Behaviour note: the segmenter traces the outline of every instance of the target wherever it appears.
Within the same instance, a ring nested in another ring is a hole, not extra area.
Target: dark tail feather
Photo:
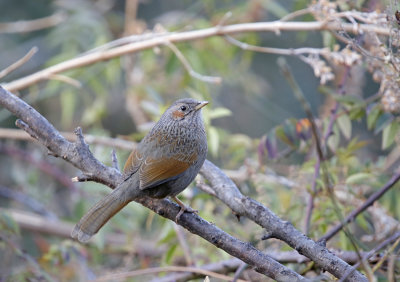
[[[127,186],[123,185],[118,187],[112,192],[97,203],[85,214],[75,226],[71,234],[72,238],[78,239],[81,242],[87,242],[93,235],[97,233],[100,228],[114,215],[129,203],[130,201],[126,196],[126,187]]]

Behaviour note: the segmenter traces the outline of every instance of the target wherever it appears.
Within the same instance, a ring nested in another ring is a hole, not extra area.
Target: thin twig
[[[344,281],[362,264],[366,263],[367,259],[373,255],[378,251],[383,248],[400,238],[400,231],[398,231],[387,239],[374,248],[362,257],[362,259],[353,266],[352,269],[344,274],[339,281],[339,282],[343,282]]]
[[[60,220],[50,220],[49,218],[30,212],[14,209],[0,208],[0,214],[6,214],[12,218],[18,225],[22,229],[48,235],[61,237],[69,240],[73,224],[69,222]],[[165,253],[165,249],[161,246],[157,246],[151,241],[144,238],[134,237],[129,239],[132,245],[128,247],[130,252],[134,248],[135,252],[151,256],[160,256]],[[126,243],[128,239],[127,236],[120,233],[109,233],[105,235],[105,244],[120,247],[126,247]]]
[[[303,232],[307,235],[309,234],[310,228],[310,224],[312,215],[314,208],[314,199],[317,193],[317,188],[316,190],[317,182],[317,181],[320,175],[320,169],[321,165],[320,158],[317,158],[314,167],[314,172],[311,187],[311,192],[308,193],[307,205],[306,210],[306,214],[304,219]]]
[[[218,77],[210,76],[205,76],[200,74],[193,70],[193,69],[190,64],[185,57],[181,52],[175,45],[168,41],[166,41],[164,45],[168,46],[174,53],[179,60],[183,65],[186,70],[189,74],[190,75],[195,78],[208,83],[219,84],[222,82],[222,78]]]
[[[239,278],[240,276],[243,272],[248,266],[247,264],[242,262],[238,268],[237,269],[232,280],[232,282],[236,282],[240,280]]]
[[[116,150],[114,149],[112,149],[111,153],[112,167],[119,171],[120,171],[118,160],[116,153]]]
[[[294,48],[287,49],[281,48],[265,47],[248,44],[240,41],[228,35],[225,35],[224,38],[230,43],[244,50],[251,51],[266,53],[273,54],[294,56],[295,55],[308,54],[321,55],[329,51],[327,48],[314,48],[308,47],[298,48],[292,49]]]
[[[1,71],[0,74],[0,79],[1,79],[9,74],[15,70],[20,67],[31,59],[36,52],[37,54],[38,48],[35,46],[29,50],[27,54],[26,54],[20,59]]]
[[[102,136],[98,136],[86,134],[84,136],[86,142],[90,144],[106,146],[122,149],[128,150],[132,150],[136,147],[137,143],[119,138],[114,138]],[[18,129],[0,128],[0,139],[28,140],[32,140],[32,137],[30,136],[23,130]],[[65,137],[69,141],[73,142],[76,141],[76,135],[71,132],[61,132],[61,135]]]
[[[379,260],[375,265],[372,270],[374,272],[378,270],[387,259],[389,257],[390,257],[395,250],[399,244],[400,242],[400,238],[397,238],[397,239],[393,244],[385,253]]]
[[[33,20],[22,20],[14,22],[4,23],[6,22],[0,23],[0,33],[23,33],[35,31],[55,26],[66,20],[67,16],[66,12],[58,12],[54,14],[46,17]]]
[[[294,19],[294,18],[302,16],[308,14],[312,12],[312,10],[309,6],[308,8],[301,9],[288,14],[281,18],[280,21],[288,21]]]
[[[47,209],[44,205],[28,195],[15,189],[11,189],[5,186],[0,185],[0,196],[2,197],[11,199],[22,204],[32,210],[36,213],[42,215],[47,219],[53,220],[57,219],[57,216],[52,212]]]
[[[52,177],[63,186],[73,190],[76,188],[71,181],[64,171],[50,163],[50,162],[42,159],[38,159],[34,157],[30,151],[24,150],[14,146],[9,146],[5,144],[0,144],[0,153],[7,155],[13,158],[19,159],[25,163],[29,163],[38,169],[42,172]]]
[[[186,261],[186,265],[189,266],[194,266],[197,264],[195,264],[193,259],[193,255],[185,237],[185,235],[183,229],[179,226],[175,224],[174,225],[174,229],[178,239],[179,243],[181,247]]]
[[[30,279],[40,281],[46,281],[53,282],[57,281],[55,280],[49,275],[44,271],[37,261],[37,260],[32,257],[26,252],[20,249],[16,242],[9,236],[7,236],[5,232],[1,232],[0,235],[0,240],[5,243],[6,246],[12,248],[14,253],[17,257],[22,258],[23,261],[26,261],[27,265],[23,267],[25,267],[27,271],[26,274],[30,274]],[[21,263],[18,264],[21,266]],[[34,274],[33,276],[32,278],[32,274]]]
[[[217,26],[221,26],[225,25],[225,24],[230,17],[232,17],[232,13],[233,12],[229,11],[228,12],[227,11],[218,23]]]
[[[198,273],[203,275],[212,277],[226,281],[231,281],[232,279],[231,277],[210,271],[195,267],[172,266],[160,267],[150,268],[132,271],[112,274],[106,275],[93,281],[96,282],[125,279],[130,277],[143,276],[141,275],[154,274],[164,272],[189,272]],[[246,280],[237,280],[241,282],[246,282]]]
[[[82,88],[82,85],[80,81],[64,75],[56,74],[52,74],[48,76],[49,81],[50,80],[57,80],[73,86],[77,88]]]

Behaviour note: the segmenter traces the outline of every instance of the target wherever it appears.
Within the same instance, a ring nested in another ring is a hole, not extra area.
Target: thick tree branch
[[[54,154],[66,160],[81,170],[86,174],[90,174],[95,181],[114,187],[122,180],[122,174],[115,169],[106,166],[100,162],[92,155],[83,139],[79,128],[76,133],[78,137],[77,142],[72,143],[68,141],[42,116],[37,111],[20,99],[0,86],[0,104],[22,120],[20,125],[27,129],[31,135],[44,145]],[[239,240],[231,236],[212,224],[206,221],[197,215],[190,213],[184,213],[179,220],[179,224],[191,232],[200,236],[219,248],[253,266],[255,270],[276,280],[281,281],[303,281],[308,280],[290,269],[280,264],[267,255],[258,250],[250,244]],[[144,196],[136,200],[138,202],[162,216],[174,221],[180,209],[179,207],[168,200],[158,200]],[[351,277],[357,276],[360,273],[356,272]]]

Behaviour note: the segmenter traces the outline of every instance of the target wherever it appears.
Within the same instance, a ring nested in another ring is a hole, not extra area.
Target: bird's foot
[[[173,200],[180,206],[180,210],[175,218],[175,222],[177,223],[181,216],[184,212],[193,213],[194,213],[198,214],[198,210],[193,209],[189,206],[186,206],[185,204],[175,197],[172,197]]]

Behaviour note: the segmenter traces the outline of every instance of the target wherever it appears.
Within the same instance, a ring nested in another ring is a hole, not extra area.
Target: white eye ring
[[[180,107],[181,112],[182,111],[186,111],[187,109],[187,107],[183,105]]]

